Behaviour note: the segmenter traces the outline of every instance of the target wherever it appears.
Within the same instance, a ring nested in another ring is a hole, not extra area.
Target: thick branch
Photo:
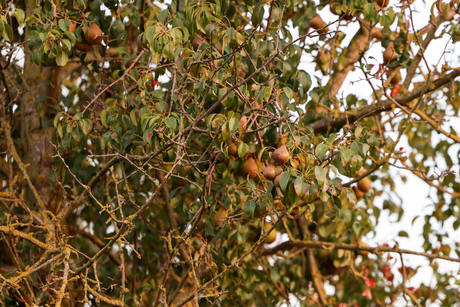
[[[389,252],[401,254],[409,254],[413,255],[422,256],[431,259],[440,259],[460,263],[460,259],[441,255],[437,254],[431,254],[423,252],[418,252],[410,250],[389,247],[385,246],[380,246],[374,247],[343,244],[336,244],[328,242],[310,241],[288,241],[284,242],[277,246],[269,249],[265,249],[258,251],[256,256],[259,257],[269,256],[285,250],[287,250],[295,247],[298,248],[311,248],[331,250],[339,250],[362,251],[367,251],[374,254],[379,254],[385,252]]]
[[[393,105],[390,101],[386,100],[380,103],[364,106],[351,112],[344,113],[336,117],[327,117],[311,124],[310,126],[316,134],[326,132],[331,129],[339,128],[347,124],[351,125],[358,119],[365,115],[372,116],[392,109]],[[425,93],[432,92],[445,85],[460,75],[460,69],[458,68],[445,76],[438,79],[431,83],[431,85],[425,90],[423,86],[405,95],[396,96],[395,99],[400,105],[406,106],[414,99],[419,97]]]

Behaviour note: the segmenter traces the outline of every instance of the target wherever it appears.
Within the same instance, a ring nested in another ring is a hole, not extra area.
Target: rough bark
[[[41,196],[48,210],[55,213],[61,201],[61,197],[58,194],[59,189],[54,189],[50,179],[54,176],[52,168],[54,149],[51,143],[51,139],[54,129],[52,126],[44,129],[43,126],[46,122],[54,119],[56,107],[60,98],[60,92],[61,82],[59,74],[61,69],[58,66],[46,67],[37,66],[30,61],[29,50],[25,47],[24,79],[26,83],[24,86],[25,93],[20,104],[21,120],[22,160],[26,165],[27,171],[33,184]],[[32,204],[31,208],[36,208],[33,204],[35,200],[34,196],[26,188],[25,198],[27,203]],[[34,1],[26,1],[26,12],[27,16],[31,14],[36,6]],[[45,105],[44,110],[39,114],[37,110],[37,99],[44,99],[39,103]]]

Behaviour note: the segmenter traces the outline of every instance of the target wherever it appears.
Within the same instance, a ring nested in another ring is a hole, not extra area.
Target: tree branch
[[[375,247],[344,244],[335,244],[330,242],[310,241],[288,241],[284,242],[277,246],[269,249],[264,249],[257,252],[255,256],[260,257],[269,256],[277,253],[281,251],[287,250],[295,247],[300,248],[312,248],[330,250],[339,250],[362,251],[367,251],[374,254],[379,254],[385,252],[397,253],[402,254],[409,254],[413,255],[422,256],[431,259],[440,259],[460,263],[460,259],[441,255],[437,254],[428,254],[430,253],[411,251],[413,250],[400,249],[396,247],[379,246]]]
[[[310,127],[314,130],[315,134],[326,132],[331,129],[339,128],[347,124],[353,124],[358,119],[367,114],[367,116],[372,116],[392,109],[393,105],[388,99],[380,103],[364,106],[349,113],[344,113],[336,117],[327,117],[311,124]],[[419,88],[405,95],[399,95],[395,97],[395,101],[404,106],[406,106],[414,99],[419,97],[425,93],[432,92],[445,85],[460,75],[460,69],[458,68],[450,73],[432,82],[430,86],[426,90],[422,87]]]

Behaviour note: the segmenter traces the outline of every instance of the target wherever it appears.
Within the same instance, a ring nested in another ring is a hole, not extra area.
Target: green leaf
[[[23,23],[24,23],[25,15],[24,11],[22,9],[16,8],[15,13],[14,11],[13,15],[16,19],[18,21],[19,27],[22,27]]]
[[[339,197],[335,196],[333,196],[333,200],[336,207],[337,206],[340,210],[342,207],[342,203]]]
[[[294,92],[292,91],[293,90],[287,87],[285,87],[284,86],[283,91],[289,100],[291,100],[294,96]]]
[[[247,145],[245,143],[241,142],[238,146],[238,154],[239,158],[243,158],[246,155],[247,151]]]
[[[405,231],[400,231],[398,234],[399,237],[409,237],[407,232]]]
[[[109,131],[105,133],[102,138],[102,143],[101,145],[103,149],[105,149],[109,143],[111,139],[111,137],[110,137],[112,132],[110,131]]]
[[[63,31],[68,31],[70,26],[70,21],[67,19],[60,19],[58,22],[58,24],[59,28]]]
[[[177,122],[175,118],[171,116],[171,117],[166,118],[165,121],[166,126],[172,130],[173,131],[175,131],[177,127]]]
[[[340,150],[340,156],[342,160],[342,163],[345,164],[349,161],[354,154],[351,150],[345,147],[341,147]]]
[[[172,43],[167,44],[163,49],[162,54],[164,57],[170,60],[174,60],[174,43],[170,42]]]
[[[134,126],[137,126],[137,120],[136,113],[137,115],[137,110],[133,109],[134,110],[131,110],[130,114],[130,118]]]
[[[320,160],[322,160],[324,159],[327,152],[329,148],[324,144],[320,144],[316,147],[315,152],[316,157]]]
[[[92,128],[92,121],[89,119],[81,119],[83,120],[79,120],[78,123],[81,129],[85,136],[87,136],[90,132]]]
[[[106,98],[105,104],[108,109],[110,109],[116,106],[117,102],[116,100],[112,98],[108,98],[107,100]]]
[[[63,128],[61,124],[58,124],[57,129],[57,131],[60,137],[62,138],[63,136]]]
[[[69,58],[66,52],[62,52],[57,56],[56,60],[56,64],[59,66],[65,66],[67,63],[69,59]]]
[[[296,193],[299,197],[300,198],[304,198],[305,195],[308,190],[309,186],[305,181],[305,179],[301,177],[297,177],[294,182],[294,188]]]
[[[266,202],[268,203],[271,195],[274,189],[275,189],[275,185],[272,184],[268,189],[266,194],[265,197]]]
[[[364,10],[364,16],[365,20],[369,21],[378,22],[379,16],[374,4],[375,3],[369,3],[365,5]]]
[[[324,169],[320,166],[315,166],[315,175],[316,179],[320,182],[325,182],[326,180],[326,173]]]
[[[11,42],[13,39],[13,32],[11,28],[7,22],[3,22],[3,38],[9,42]]]
[[[283,191],[285,191],[290,179],[291,172],[289,169],[281,174],[280,181],[280,186]]]
[[[243,209],[245,217],[246,217],[249,219],[253,219],[254,217],[254,212],[256,207],[256,203],[252,200],[248,200],[244,205]]]
[[[101,122],[103,125],[103,126],[107,128],[108,127],[107,120],[107,110],[103,110],[101,113]]]

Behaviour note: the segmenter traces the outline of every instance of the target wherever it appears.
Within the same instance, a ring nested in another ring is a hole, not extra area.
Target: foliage
[[[432,226],[460,213],[460,184],[453,171],[458,169],[458,159],[450,154],[460,141],[456,131],[444,123],[459,111],[460,69],[443,62],[434,67],[426,64],[426,48],[439,42],[439,32],[458,42],[458,3],[433,2],[429,24],[414,34],[412,2],[404,1],[389,7],[387,1],[268,1],[176,0],[169,4],[140,0],[2,1],[0,22],[1,74],[2,79],[0,187],[1,300],[3,305],[46,306],[102,305],[129,306],[279,306],[294,298],[303,306],[389,306],[402,299],[418,307],[434,300],[443,306],[452,306],[460,294],[452,285],[456,277],[437,271],[437,258],[458,262],[459,244],[449,245],[444,229],[433,230]],[[425,220],[423,253],[386,245],[370,247],[361,239],[376,230],[382,210],[401,218],[404,213],[401,200],[395,192],[394,168],[408,170],[436,191],[432,214],[419,216]],[[428,258],[435,273],[436,285],[408,288],[406,284],[419,268],[393,267],[396,255],[413,254]],[[342,98],[339,90],[352,70],[362,71],[360,86],[371,87],[374,94],[368,99],[352,94]],[[370,46],[382,45],[384,61],[372,69]],[[313,57],[317,71],[304,71],[302,61]],[[360,26],[348,45],[343,44],[353,24]],[[338,17],[328,24],[320,18],[328,10]],[[399,143],[407,138],[410,148],[401,149]],[[103,43],[97,44],[98,30],[102,30]],[[441,157],[446,165],[435,165]],[[325,284],[334,291],[326,293]]]

